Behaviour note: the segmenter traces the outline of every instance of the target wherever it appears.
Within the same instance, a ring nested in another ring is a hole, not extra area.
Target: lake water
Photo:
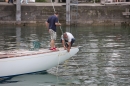
[[[68,31],[72,33],[75,36],[76,40],[74,46],[80,46],[80,51],[74,56],[68,60],[58,66],[51,69],[47,70],[47,73],[41,73],[43,72],[30,74],[21,75],[13,77],[6,77],[6,79],[0,79],[0,86],[130,86],[130,27],[112,26],[79,26],[77,27],[60,27],[64,31],[62,32]],[[41,44],[39,48],[48,48],[49,50],[49,37],[48,30],[44,27],[41,26],[37,27],[21,27],[5,26],[1,26],[0,29],[0,51],[4,51],[3,50],[8,52],[14,49],[27,49],[29,50],[33,48],[32,45],[34,41]],[[61,31],[58,27],[56,44],[59,48],[60,47],[62,46],[60,42]]]

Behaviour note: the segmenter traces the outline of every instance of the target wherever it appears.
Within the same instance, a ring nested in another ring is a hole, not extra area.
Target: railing
[[[0,0],[0,2],[6,2],[8,0]]]
[[[101,0],[101,4],[130,4],[130,0]]]
[[[87,0],[78,0],[79,3],[83,3],[88,1]]]

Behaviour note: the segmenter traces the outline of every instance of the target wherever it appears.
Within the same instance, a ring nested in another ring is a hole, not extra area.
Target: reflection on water
[[[41,27],[40,28],[38,27],[2,27],[0,28],[1,30],[0,39],[1,41],[0,46],[0,50],[5,50],[20,49],[31,49],[35,47],[35,46],[39,48],[48,47],[50,46],[48,45],[49,41],[48,39],[49,39],[48,33],[46,29]],[[38,43],[42,44],[39,46],[41,47],[37,46],[39,45]]]
[[[70,59],[61,64],[57,67],[55,67],[47,71],[50,74],[56,78],[52,81],[49,80],[54,78],[52,77],[47,78],[47,75],[39,75],[38,73],[34,75],[33,74],[27,75],[23,75],[15,77],[14,77],[10,80],[15,82],[12,83],[8,83],[9,86],[18,86],[19,83],[23,86],[39,86],[37,85],[45,86],[49,86],[53,85],[58,86],[130,86],[130,77],[129,79],[130,73],[130,27],[104,27],[99,26],[99,27],[86,26],[84,27],[62,27],[63,32],[67,31],[72,32],[76,39],[74,46],[81,46],[79,51],[77,55],[74,56]],[[8,51],[14,49],[20,49],[37,50],[40,48],[49,48],[49,36],[48,31],[46,28],[42,27],[0,27],[1,31],[0,32],[0,50]],[[56,45],[59,47],[61,46],[60,39],[61,34],[62,34],[60,29],[57,30],[58,37],[56,41]],[[63,82],[59,82],[57,85],[58,80],[56,75],[58,75],[59,80],[63,80]],[[0,84],[0,86],[7,86],[7,84]],[[46,79],[45,81],[44,83],[44,79]]]
[[[13,77],[9,78],[8,77],[5,81],[1,82],[0,86],[54,86],[60,84],[58,85],[62,84],[60,85],[64,84],[63,85],[67,83],[71,83],[70,82],[69,80],[65,80],[61,78],[51,74],[44,74],[40,73],[36,73],[34,74],[29,74],[18,76]]]

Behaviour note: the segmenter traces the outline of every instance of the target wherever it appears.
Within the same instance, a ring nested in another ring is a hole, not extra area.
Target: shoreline
[[[123,1],[122,3],[121,1],[122,5],[120,4],[117,5],[116,3],[108,3],[104,5],[103,5],[100,3],[80,3],[79,2],[78,7],[77,14],[75,11],[71,16],[71,25],[107,25],[130,25],[130,6],[130,2],[126,2],[128,3],[126,5]],[[21,7],[21,26],[25,26],[36,25],[34,26],[40,25],[44,25],[47,18],[51,15],[53,15],[53,8],[51,3],[44,3],[30,2],[27,4],[22,4]],[[7,25],[11,24],[12,25],[16,25],[16,6],[15,2],[12,4],[5,2],[0,2],[0,25]],[[54,3],[55,9],[60,13],[59,20],[63,25],[66,25],[66,3]],[[78,16],[73,16],[76,14]],[[127,11],[128,8],[128,13]]]

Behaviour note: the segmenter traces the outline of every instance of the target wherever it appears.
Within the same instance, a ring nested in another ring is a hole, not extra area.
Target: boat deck
[[[9,58],[16,57],[27,56],[34,55],[47,53],[60,51],[58,50],[60,49],[55,50],[55,51],[47,49],[41,49],[37,51],[35,51],[21,50],[7,51],[9,52],[6,51],[0,52],[0,59]]]

